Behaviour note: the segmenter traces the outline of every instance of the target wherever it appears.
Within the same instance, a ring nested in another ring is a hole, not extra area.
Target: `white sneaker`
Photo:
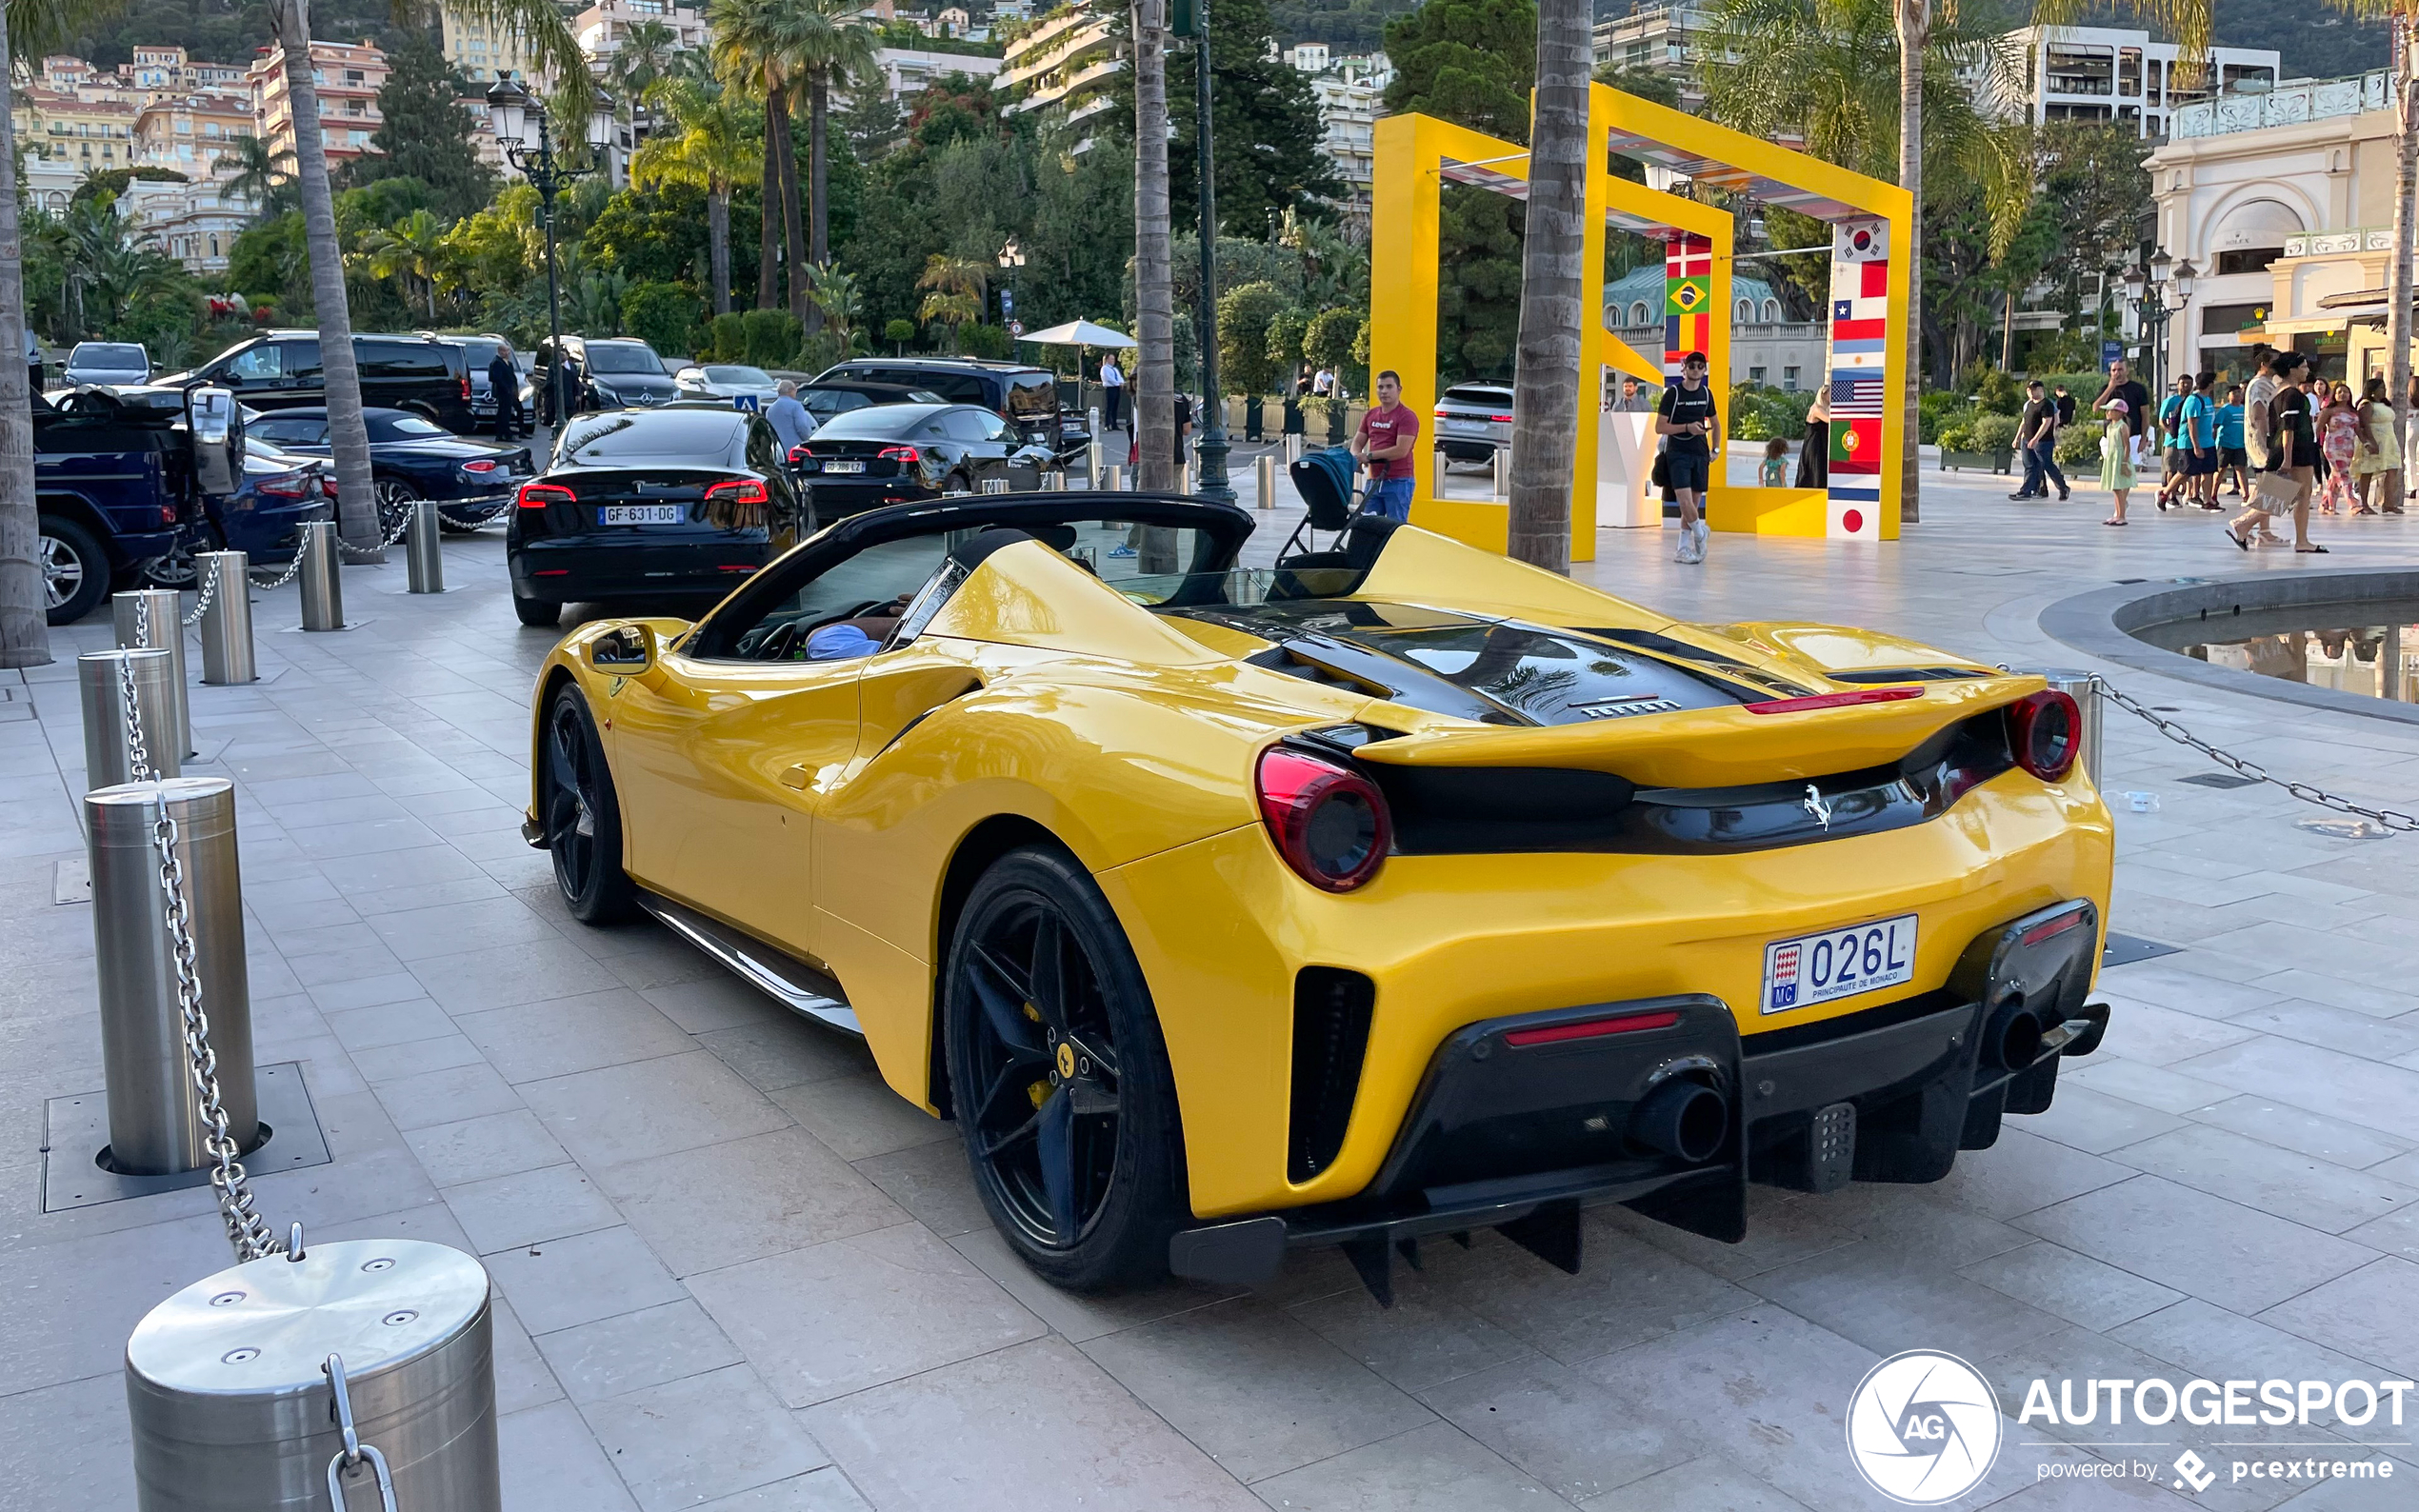
[[[1691,564],[1695,561],[1694,553],[1695,544],[1693,532],[1684,528],[1677,542],[1674,558],[1676,563],[1684,565]]]
[[[1695,562],[1701,563],[1705,562],[1709,541],[1709,524],[1701,516],[1693,527]]]

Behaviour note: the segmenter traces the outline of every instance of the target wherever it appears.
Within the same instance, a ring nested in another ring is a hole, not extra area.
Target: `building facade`
[[[326,157],[332,165],[374,150],[370,140],[381,123],[376,97],[390,70],[380,49],[369,41],[351,44],[312,41],[310,50]],[[294,153],[295,139],[283,49],[272,45],[248,71],[257,130],[278,155]]]
[[[208,177],[215,173],[218,159],[236,150],[236,143],[256,134],[250,98],[245,93],[167,93],[159,95],[139,111],[134,128],[138,158],[143,165],[172,169],[191,177]]]
[[[2382,326],[2393,203],[2394,159],[2389,77],[2383,70],[2354,77],[2300,83],[2251,99],[2220,97],[2178,111],[2169,139],[2149,156],[2160,249],[2195,270],[2191,294],[2165,328],[2168,368],[2247,373],[2251,345],[2290,346],[2313,355],[2321,376],[2359,380],[2385,371],[2387,355]]]
[[[1079,153],[1090,149],[1092,138],[1081,126],[1113,107],[1110,84],[1127,67],[1123,47],[1115,35],[1113,10],[1096,0],[1044,21],[1009,47],[991,87],[1014,95],[1007,113],[1034,112],[1078,129],[1079,139],[1072,149]]]
[[[1594,65],[1650,71],[1669,77],[1679,89],[1683,109],[1694,112],[1703,108],[1704,96],[1697,73],[1703,34],[1713,29],[1709,11],[1689,3],[1645,4],[1632,0],[1629,13],[1599,21],[1593,29],[1592,53]]]
[[[1381,87],[1325,74],[1309,81],[1322,127],[1318,149],[1345,189],[1337,207],[1345,229],[1355,240],[1365,238],[1369,228],[1374,179],[1373,126],[1383,110]]]
[[[2280,75],[2280,54],[2274,50],[2211,46],[2206,68],[2196,76],[2182,72],[2177,44],[2152,40],[2145,30],[2081,27],[2020,30],[2005,38],[2019,70],[2015,93],[1996,102],[2003,113],[2040,123],[2073,120],[2116,124],[2153,139],[2170,135],[2175,111],[2216,99],[2253,95],[2276,89]]]
[[[74,165],[81,171],[103,171],[132,167],[136,160],[135,127],[139,111],[135,105],[111,98],[83,98],[81,93],[30,85],[14,92],[12,122],[17,140],[43,157]]]
[[[883,77],[885,93],[893,100],[907,100],[954,72],[979,82],[995,79],[1005,67],[1000,57],[914,49],[883,47],[876,50],[876,65]]]
[[[224,279],[235,239],[250,222],[247,209],[240,200],[227,197],[220,182],[197,180],[186,183],[136,182],[121,203],[141,236],[203,279]]]
[[[704,48],[710,44],[711,32],[698,9],[672,4],[670,0],[600,0],[578,12],[570,23],[575,40],[593,67],[609,62],[635,25],[657,22],[672,30],[678,50],[687,50]]]
[[[1729,335],[1730,383],[1753,383],[1789,392],[1811,389],[1823,383],[1829,328],[1825,322],[1790,320],[1777,292],[1761,277],[1742,271],[1733,273],[1733,310]],[[1606,286],[1604,318],[1607,328],[1642,353],[1659,354],[1665,351],[1667,272],[1658,253],[1658,258]]]
[[[476,84],[489,84],[504,71],[530,77],[536,72],[522,35],[510,29],[480,18],[465,17],[449,5],[441,10],[441,45],[444,55],[465,78]]]

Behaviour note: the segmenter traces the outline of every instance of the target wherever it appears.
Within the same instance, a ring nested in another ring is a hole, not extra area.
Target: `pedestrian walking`
[[[2054,385],[2052,392],[2059,413],[2059,425],[2062,429],[2074,426],[2077,409],[2076,400],[2065,384]]]
[[[520,408],[518,392],[520,378],[513,352],[508,342],[500,342],[487,368],[488,383],[495,404],[494,436],[500,442],[512,440],[525,424]]]
[[[2328,550],[2309,538],[2309,512],[2313,485],[2315,440],[2309,399],[2300,385],[2309,359],[2294,350],[2275,352],[2247,392],[2246,437],[2261,474],[2249,509],[2228,527],[2229,538],[2248,551],[2246,526],[2290,508],[2294,524],[2293,550],[2305,554],[2325,554]]]
[[[2058,405],[2047,395],[2043,382],[2035,378],[2027,385],[2028,399],[2020,417],[2017,446],[2023,461],[2023,481],[2018,491],[2009,496],[2017,500],[2047,497],[2049,487],[2054,484],[2059,501],[2069,497],[2069,487],[2054,458],[2054,449],[2060,424]]]
[[[2338,382],[2329,388],[2324,388],[2317,425],[2320,453],[2328,467],[2321,497],[2320,513],[2330,515],[2370,512],[2361,499],[2353,468],[2361,448],[2363,427],[2348,384]]]
[[[2242,386],[2237,385],[2227,388],[2224,403],[2216,410],[2216,425],[2219,463],[2218,482],[2222,485],[2230,474],[2232,481],[2231,494],[2238,499],[2247,497],[2249,492],[2244,440],[2245,410]]]
[[[2163,466],[2161,479],[2155,500],[2156,507],[2163,512],[2188,486],[2189,458],[2182,443],[2183,410],[2194,388],[2190,374],[2178,375],[2171,392],[2162,396],[2158,408],[2158,424],[2152,439]]]
[[[2362,426],[2361,449],[2354,468],[2359,478],[2364,513],[2398,514],[2403,512],[2400,477],[2403,462],[2384,377],[2369,377],[2358,407]]]
[[[1683,564],[1701,564],[1705,559],[1710,532],[1699,510],[1709,484],[1712,459],[1720,454],[1720,424],[1710,385],[1707,382],[1708,359],[1704,352],[1690,352],[1684,358],[1680,377],[1668,384],[1658,407],[1657,434],[1665,438],[1664,457],[1667,484],[1680,507],[1681,537],[1674,559]]]
[[[2093,402],[2095,414],[2106,415],[2108,399],[2116,398],[2126,400],[2125,413],[2129,426],[2129,446],[2134,454],[2129,459],[2130,467],[2137,469],[2148,465],[2149,458],[2143,448],[2146,428],[2149,421],[2150,396],[2146,387],[2131,376],[2129,365],[2124,358],[2110,361],[2107,385]]]
[[[1788,479],[1788,443],[1784,438],[1775,437],[1769,440],[1758,471],[1760,487],[1780,487],[1786,486]]]
[[[1413,487],[1412,454],[1419,431],[1418,414],[1400,401],[1400,378],[1390,369],[1378,373],[1375,383],[1376,405],[1365,412],[1350,447],[1351,453],[1368,470],[1369,484],[1364,511],[1398,522],[1409,522]]]
[[[2184,498],[2204,510],[2216,511],[2215,485],[2219,463],[2216,436],[2216,405],[2213,393],[2216,377],[2213,372],[2201,372],[2192,379],[2193,389],[2181,410],[2187,478]]]
[[[2248,551],[2253,537],[2273,538],[2272,520],[2281,501],[2270,494],[2284,492],[2282,485],[2268,486],[2263,480],[2277,471],[2274,449],[2275,409],[2297,354],[2263,348],[2253,377],[2246,390],[2244,434],[2250,479],[2244,511],[2228,525],[2228,536],[2241,548]]]
[[[2104,419],[2101,485],[2113,494],[2113,514],[2103,522],[2105,526],[2121,527],[2128,525],[2127,513],[2129,492],[2136,485],[2130,404],[2122,397],[2109,397],[2099,406]]]
[[[1830,388],[1826,383],[1817,388],[1808,414],[1805,440],[1801,447],[1795,484],[1800,488],[1822,488],[1828,487],[1828,458],[1830,406]]]
[[[766,418],[779,438],[784,461],[788,460],[794,449],[810,438],[818,428],[811,414],[797,397],[797,385],[794,380],[783,379],[776,384],[776,398],[767,409]]]

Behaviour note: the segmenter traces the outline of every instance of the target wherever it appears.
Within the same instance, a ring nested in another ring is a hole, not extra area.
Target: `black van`
[[[819,385],[841,381],[899,386],[929,390],[952,403],[975,405],[991,410],[1009,422],[1027,444],[1043,446],[1064,460],[1079,454],[1090,441],[1082,415],[1062,414],[1055,376],[1044,368],[1016,363],[953,358],[866,358],[841,363],[813,380]]]
[[[357,334],[352,338],[364,407],[407,409],[459,434],[473,428],[467,355],[461,345],[422,335]],[[153,381],[162,386],[188,387],[201,382],[230,388],[240,402],[259,411],[326,404],[319,333],[309,329],[280,329],[247,340],[193,370]]]

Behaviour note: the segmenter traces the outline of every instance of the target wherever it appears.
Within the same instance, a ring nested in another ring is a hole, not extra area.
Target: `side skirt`
[[[710,917],[642,888],[636,901],[670,930],[795,1013],[861,1039],[864,1034],[855,1012],[841,994],[838,985],[800,961]]]

